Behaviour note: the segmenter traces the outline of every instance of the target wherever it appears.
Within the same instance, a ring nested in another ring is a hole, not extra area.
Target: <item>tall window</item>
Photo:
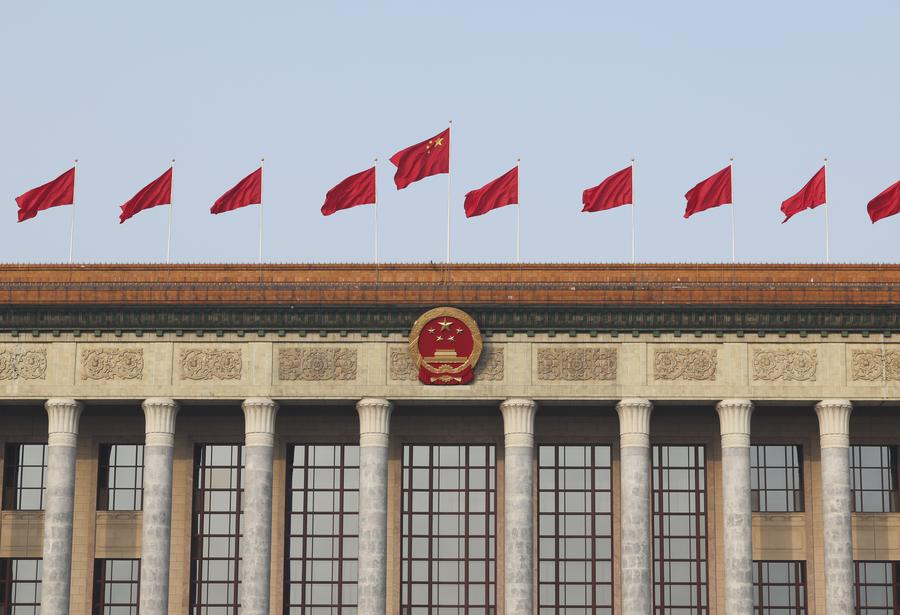
[[[7,444],[5,452],[4,489],[3,498],[3,508],[9,510],[42,510],[44,506],[46,483],[47,444]]]
[[[0,559],[0,612],[4,615],[39,615],[40,609],[42,563],[40,559]]]
[[[140,560],[136,559],[95,559],[93,603],[93,615],[137,615],[139,603],[138,593]]]
[[[495,584],[496,547],[495,542],[496,526],[495,449],[494,445],[407,445],[403,447],[402,482],[401,611],[404,615],[483,615],[494,613],[496,607]]]
[[[297,445],[289,448],[287,551],[285,594],[285,612],[289,615],[346,615],[356,613],[357,595],[358,520],[359,502],[359,447],[355,445]]]
[[[855,615],[900,615],[900,562],[876,561],[857,561],[855,565]]]
[[[752,445],[751,450],[751,489],[752,511],[757,512],[796,512],[803,511],[803,491],[801,477],[801,466],[802,454],[800,445]]]
[[[897,452],[894,446],[858,445],[850,447],[851,485],[853,508],[854,512],[894,512],[898,511],[897,474]]]
[[[754,586],[753,603],[755,615],[806,615],[806,591],[805,562],[799,561],[753,561],[753,582]]]
[[[243,462],[243,446],[235,444],[210,444],[197,446],[195,450],[194,494],[192,529],[192,557],[190,602],[192,615],[238,615],[240,605],[239,586],[239,541],[241,529],[241,506]]]
[[[705,615],[709,614],[707,590],[707,542],[705,448],[700,445],[654,445],[653,450],[653,472],[652,487],[653,493],[654,611],[656,615]]]
[[[585,445],[543,445],[539,447],[538,506],[539,615],[555,615],[586,614],[599,615],[612,613],[612,505],[610,447]]]
[[[112,444],[100,446],[97,510],[124,511],[142,510],[143,455],[143,444]]]

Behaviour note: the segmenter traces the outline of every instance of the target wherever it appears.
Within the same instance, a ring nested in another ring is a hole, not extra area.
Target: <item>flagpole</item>
[[[520,217],[521,205],[519,201],[518,194],[518,172],[521,158],[517,158],[517,201],[516,205],[517,209],[516,220],[516,264],[520,263]]]
[[[734,212],[735,204],[734,206],[733,185],[733,167],[734,157],[730,158],[731,176],[732,199],[731,208],[731,235],[732,243],[732,261],[733,265],[736,261],[735,242],[735,225]]]
[[[826,263],[830,263],[829,244],[829,225],[827,187],[827,156],[824,160],[823,168],[825,168],[825,201],[824,205],[825,213],[825,241]]]
[[[69,246],[68,263],[72,265],[73,259],[74,239],[75,217],[75,207],[76,199],[75,201],[77,182],[77,171],[78,159],[74,159],[74,169],[75,171],[73,179],[73,196],[72,209],[70,223],[70,239]]]
[[[632,175],[631,173],[632,191],[631,218],[631,263],[635,264],[635,219],[634,210],[635,206],[634,189],[634,172],[635,160],[633,157],[631,160]]]
[[[374,157],[374,167],[376,170],[375,191],[374,214],[374,228],[375,232],[374,239],[374,261],[377,267],[379,261],[379,252],[378,248],[379,246],[378,237],[379,233],[378,216],[377,187],[377,166],[378,158]]]
[[[261,158],[260,167],[260,195],[259,218],[258,224],[259,230],[258,259],[258,263],[262,264],[263,234],[263,190],[264,172],[263,170],[265,158]]]
[[[448,151],[448,187],[447,210],[447,235],[446,258],[447,265],[450,263],[451,253],[450,249],[451,243],[451,204],[452,200],[451,179],[451,175],[452,169],[450,155],[451,155],[452,129],[452,120],[448,120],[448,141],[447,145]]]
[[[175,159],[171,159],[171,166],[172,175],[171,186],[171,195],[169,207],[167,233],[166,256],[166,264],[170,263],[171,236],[174,202],[174,182],[175,184],[174,175]]]

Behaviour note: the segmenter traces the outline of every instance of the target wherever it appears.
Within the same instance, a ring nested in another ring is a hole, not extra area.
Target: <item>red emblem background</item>
[[[480,356],[483,344],[480,331],[472,318],[461,310],[450,307],[441,307],[430,310],[421,316],[414,324],[410,336],[409,351],[418,368],[419,379],[422,383],[432,385],[450,385],[467,384],[472,381],[474,368]]]

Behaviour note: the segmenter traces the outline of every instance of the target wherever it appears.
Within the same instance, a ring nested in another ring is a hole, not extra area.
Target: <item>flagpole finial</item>
[[[730,157],[730,163],[733,163],[735,159],[734,157]]]

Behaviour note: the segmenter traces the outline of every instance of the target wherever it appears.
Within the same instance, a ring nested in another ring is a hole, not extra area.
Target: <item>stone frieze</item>
[[[85,348],[81,355],[81,380],[139,380],[143,378],[144,361],[143,356],[143,349],[89,348]]]
[[[617,350],[613,348],[569,347],[562,348],[546,347],[537,348],[537,379],[547,381],[608,381],[615,380],[617,376]]]
[[[44,380],[46,376],[47,363],[46,348],[23,349],[14,347],[0,350],[0,380]]]
[[[308,347],[306,348],[280,348],[278,354],[278,379],[284,381],[348,381],[357,379],[357,349],[350,347]]]
[[[717,374],[717,349],[695,348],[671,348],[663,349],[655,349],[653,365],[653,374],[654,380],[664,380],[715,381]]]
[[[181,380],[240,380],[242,371],[242,358],[240,349],[181,348],[179,361]]]
[[[870,350],[855,349],[851,351],[850,377],[854,381],[900,381],[900,351],[894,350],[883,350],[879,348]]]
[[[753,350],[752,367],[752,378],[756,381],[815,381],[818,364],[818,357],[815,349],[808,350],[796,349],[771,349],[757,348]]]

